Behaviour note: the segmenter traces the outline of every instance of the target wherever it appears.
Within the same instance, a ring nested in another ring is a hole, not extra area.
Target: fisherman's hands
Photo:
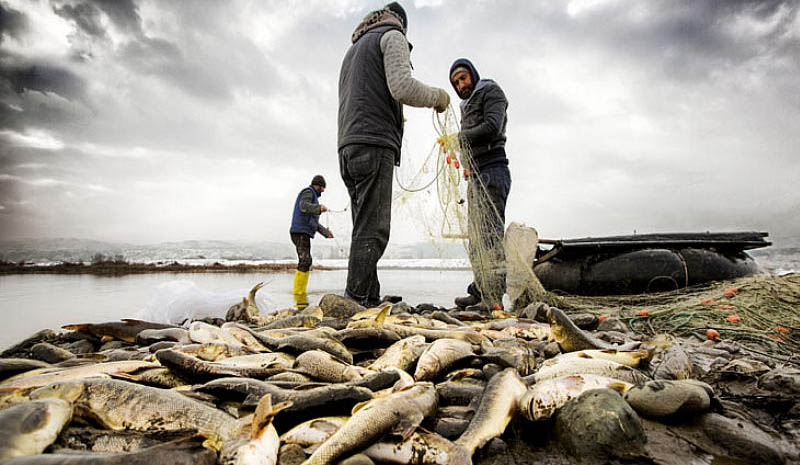
[[[327,207],[324,205],[320,204],[320,213],[323,213],[329,211],[328,207]]]
[[[328,239],[333,239],[334,237],[332,231],[328,230],[327,234],[324,236]]]
[[[436,89],[438,90],[437,100],[434,109],[439,113],[446,111],[450,103],[450,98],[448,92],[441,88]]]

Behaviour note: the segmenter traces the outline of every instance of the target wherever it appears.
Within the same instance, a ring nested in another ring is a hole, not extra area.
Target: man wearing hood
[[[461,113],[461,130],[459,134],[459,142],[463,148],[462,152],[469,155],[465,160],[470,171],[468,215],[471,234],[478,234],[470,239],[470,258],[473,266],[474,280],[467,288],[469,296],[455,299],[456,306],[465,307],[482,303],[490,309],[497,304],[501,304],[502,296],[505,291],[505,255],[503,247],[506,202],[510,190],[511,180],[505,149],[508,102],[503,91],[495,81],[488,79],[481,79],[477,70],[470,60],[462,58],[455,61],[450,68],[450,81],[462,101],[460,105]]]
[[[330,239],[334,237],[331,231],[319,223],[319,215],[327,211],[327,207],[319,203],[319,198],[326,189],[326,181],[322,175],[317,175],[312,178],[311,184],[300,191],[296,198],[290,230],[290,237],[296,248],[298,259],[298,264],[294,279],[293,292],[296,308],[302,309],[308,306],[307,293],[307,286],[312,260],[310,248],[310,242],[317,232]]]
[[[345,296],[367,306],[380,304],[380,286],[377,275],[377,263],[384,252],[389,239],[391,216],[392,182],[394,166],[399,166],[404,122],[403,105],[434,108],[440,113],[449,106],[449,96],[444,89],[430,87],[414,79],[411,74],[410,54],[411,46],[406,39],[407,21],[406,11],[396,2],[392,2],[382,9],[370,12],[356,28],[351,37],[352,44],[344,57],[339,79],[338,148],[341,175],[350,195],[353,228]]]

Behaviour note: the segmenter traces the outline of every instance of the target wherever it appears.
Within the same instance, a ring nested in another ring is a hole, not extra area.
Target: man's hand
[[[327,239],[333,239],[334,237],[333,232],[329,230],[327,235],[326,236]]]
[[[448,107],[450,102],[450,98],[448,93],[442,88],[438,88],[438,93],[436,105],[434,107],[435,111],[439,113],[446,111]]]
[[[329,211],[329,209],[324,205],[320,204],[320,213],[323,213]]]

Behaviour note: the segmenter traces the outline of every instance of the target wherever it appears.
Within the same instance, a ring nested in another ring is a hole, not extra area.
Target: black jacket
[[[473,158],[477,164],[477,168],[482,168],[495,163],[508,163],[505,153],[507,114],[508,101],[503,91],[495,81],[488,79],[481,79],[477,71],[470,61],[466,59],[459,59],[454,62],[450,69],[451,76],[454,69],[462,66],[470,70],[475,85],[471,94],[461,102],[461,142],[468,144]]]

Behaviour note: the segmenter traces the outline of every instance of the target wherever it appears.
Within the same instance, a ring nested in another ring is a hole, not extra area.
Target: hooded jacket
[[[488,79],[481,79],[477,70],[470,60],[461,57],[450,66],[450,77],[456,68],[463,67],[470,72],[474,86],[470,95],[463,99],[460,105],[461,111],[461,130],[460,134],[461,142],[468,145],[477,169],[481,169],[496,164],[508,164],[504,148],[506,140],[505,131],[506,131],[508,102],[503,91],[495,81]],[[451,84],[457,93],[457,88],[451,79]]]

